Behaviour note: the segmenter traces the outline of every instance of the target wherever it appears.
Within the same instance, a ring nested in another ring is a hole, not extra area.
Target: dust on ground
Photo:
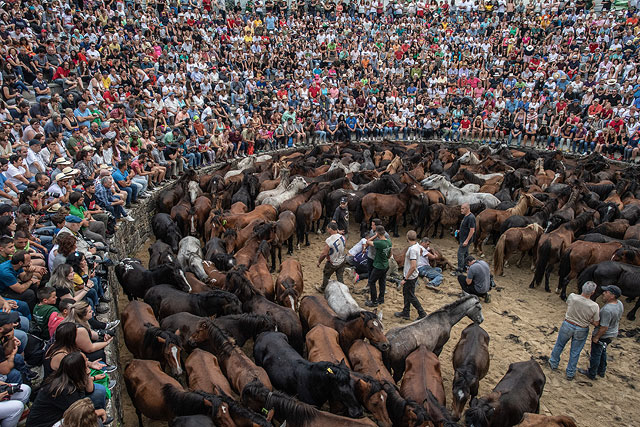
[[[632,306],[623,299],[625,314],[621,322],[619,338],[613,341],[608,350],[608,364],[606,378],[592,381],[578,374],[572,382],[566,380],[564,371],[568,359],[569,345],[565,348],[558,371],[551,371],[546,364],[556,339],[558,329],[563,321],[566,305],[555,293],[546,293],[543,286],[532,290],[527,287],[531,280],[530,259],[526,256],[521,268],[511,265],[505,269],[505,276],[496,278],[497,288],[493,290],[491,303],[483,305],[484,322],[481,326],[489,333],[491,362],[488,374],[480,383],[479,397],[489,393],[507,371],[510,363],[534,359],[540,363],[547,379],[540,405],[540,413],[547,415],[568,415],[575,418],[579,426],[640,426],[640,394],[637,389],[636,373],[640,368],[640,326],[626,319],[626,314]],[[309,236],[311,245],[294,251],[294,257],[300,261],[304,274],[304,294],[319,295],[313,287],[322,281],[322,269],[315,266],[326,237],[313,234]],[[446,271],[443,283],[437,291],[428,290],[422,283],[416,293],[426,311],[431,312],[457,299],[460,292],[457,280]],[[444,347],[440,359],[448,406],[450,407],[453,372],[451,360],[453,350],[462,330],[472,321],[465,318],[451,330],[450,340]],[[382,311],[385,330],[407,323],[394,317],[393,313],[402,309],[403,303],[402,291],[388,281],[384,304],[378,308]],[[457,245],[452,236],[447,235],[442,239],[432,239],[432,245],[440,250],[454,265],[456,261]],[[122,395],[126,426],[137,425],[135,410],[124,388]],[[353,283],[353,276],[345,273],[345,282],[352,290],[365,288],[366,282]],[[408,245],[404,237],[407,229],[400,229],[400,237],[392,239],[394,246],[404,248]],[[577,367],[587,367],[590,347],[588,340]],[[120,366],[124,368],[131,357],[122,340]],[[352,246],[358,237],[358,227],[352,224],[346,247]],[[149,241],[136,255],[147,265]],[[491,266],[493,246],[485,245],[486,260]],[[165,426],[165,422],[152,421],[144,417],[144,426]],[[363,307],[366,293],[353,293],[354,298]],[[555,289],[558,275],[552,274],[550,288]],[[576,291],[575,281],[569,285],[569,291]],[[121,295],[121,307],[126,306],[126,298]],[[417,314],[412,307],[411,318],[415,321]]]

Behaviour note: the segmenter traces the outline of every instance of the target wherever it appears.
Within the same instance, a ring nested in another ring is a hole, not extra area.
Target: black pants
[[[404,307],[402,312],[408,316],[410,315],[411,305],[415,307],[417,311],[419,316],[424,316],[425,312],[421,304],[417,298],[415,294],[415,287],[417,282],[417,278],[415,279],[409,279],[405,281],[403,288]]]
[[[14,292],[12,289],[8,288],[2,292],[2,296],[6,298],[15,299],[20,300],[28,304],[31,313],[38,302],[36,296],[37,285],[34,284],[29,288],[25,290],[21,293]]]
[[[321,286],[323,293],[325,289],[332,274],[335,273],[337,281],[344,283],[343,276],[344,270],[346,266],[346,261],[342,262],[339,266],[334,266],[328,259],[324,266],[323,271],[323,281]]]
[[[389,269],[380,269],[373,267],[370,274],[368,279],[368,283],[370,291],[370,297],[372,302],[380,301],[384,299],[386,287],[386,274]],[[376,295],[376,282],[380,283],[379,284],[379,293],[380,294]]]
[[[460,285],[463,291],[469,294],[476,295],[480,297],[482,297],[486,296],[486,293],[480,293],[476,290],[473,281],[471,285],[468,285],[466,282],[467,277],[466,276],[461,274],[457,276]]]

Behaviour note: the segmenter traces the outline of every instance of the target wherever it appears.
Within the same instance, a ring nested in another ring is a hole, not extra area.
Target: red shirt
[[[621,128],[623,125],[623,121],[622,119],[614,120],[616,119],[612,120],[611,120],[608,125],[615,130],[616,133],[620,132]]]
[[[461,123],[461,127],[462,129],[466,129],[470,128],[471,124],[471,121],[468,119],[462,119]]]

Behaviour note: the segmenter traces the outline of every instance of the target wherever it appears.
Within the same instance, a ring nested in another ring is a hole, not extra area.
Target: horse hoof
[[[534,289],[535,285],[533,283],[529,285],[530,290],[531,289]]]
[[[560,293],[560,288],[556,288],[555,293],[558,294]]]

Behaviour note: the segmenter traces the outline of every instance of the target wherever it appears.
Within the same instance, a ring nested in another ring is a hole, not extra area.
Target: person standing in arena
[[[343,275],[346,263],[345,248],[345,237],[339,233],[337,223],[328,223],[327,230],[330,236],[325,241],[325,245],[317,263],[319,268],[323,260],[328,259],[323,269],[323,281],[321,286],[316,286],[316,290],[323,294],[330,278],[335,271],[336,278],[339,282],[343,283]]]

